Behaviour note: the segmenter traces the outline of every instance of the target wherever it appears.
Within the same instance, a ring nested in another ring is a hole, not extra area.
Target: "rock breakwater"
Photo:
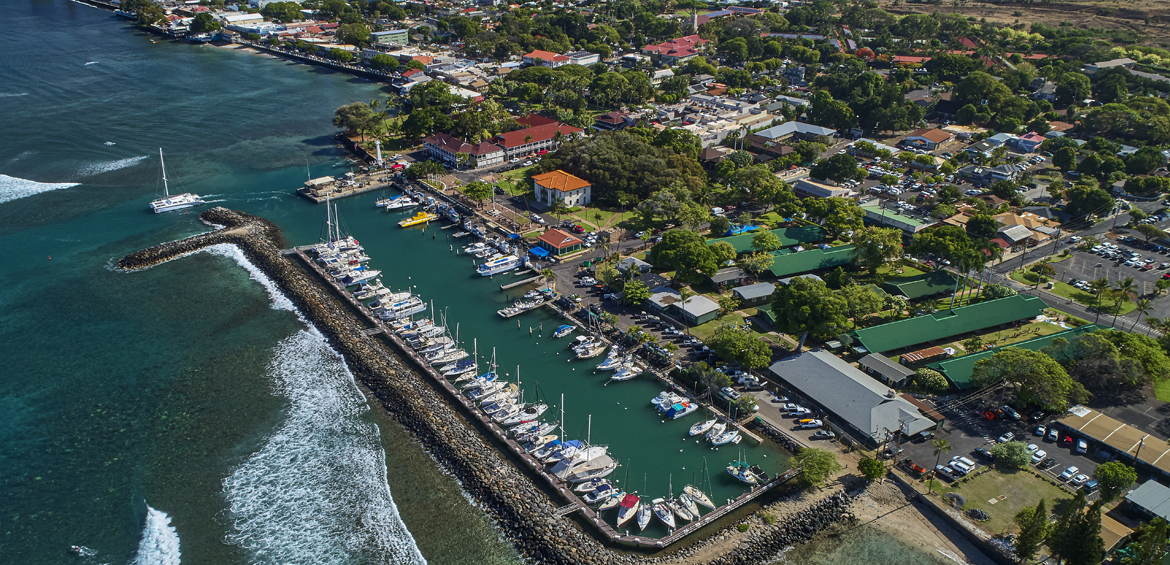
[[[806,541],[831,523],[847,518],[852,497],[840,492],[809,505],[797,504],[772,525],[759,521],[745,535],[733,523],[714,535],[668,554],[652,556],[615,551],[578,527],[572,520],[555,516],[556,504],[527,476],[488,443],[429,382],[414,371],[380,339],[366,335],[366,327],[325,286],[281,252],[279,228],[265,219],[218,207],[203,212],[199,219],[222,229],[132,253],[118,261],[118,267],[130,271],[147,268],[216,244],[236,244],[252,263],[274,281],[303,316],[319,330],[346,361],[352,373],[391,415],[431,452],[432,456],[460,481],[465,491],[490,515],[519,552],[532,561],[542,563],[598,564],[679,562],[728,564],[757,563],[789,546]]]

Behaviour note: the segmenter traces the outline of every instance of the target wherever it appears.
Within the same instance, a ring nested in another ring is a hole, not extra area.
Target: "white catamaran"
[[[152,201],[149,206],[156,213],[168,212],[199,205],[206,203],[200,196],[190,193],[185,193],[174,195],[169,195],[169,188],[165,170],[165,164],[163,157],[162,148],[159,149],[160,159],[160,164],[162,171],[162,178],[164,186],[164,198]]]

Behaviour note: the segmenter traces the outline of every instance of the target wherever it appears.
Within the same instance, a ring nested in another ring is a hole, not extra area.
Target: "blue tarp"
[[[751,225],[743,226],[736,224],[732,224],[728,230],[725,236],[731,236],[738,235],[749,232],[759,229],[759,226]]]
[[[520,239],[520,237],[519,235],[515,233],[512,233],[508,236],[512,239]]]
[[[548,257],[549,253],[546,249],[538,247],[529,248],[529,252],[535,256],[543,258],[544,257]]]

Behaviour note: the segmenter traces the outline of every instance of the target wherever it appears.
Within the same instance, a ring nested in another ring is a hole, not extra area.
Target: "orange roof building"
[[[560,170],[550,172],[534,176],[535,194],[537,200],[551,206],[554,201],[559,201],[568,207],[585,205],[591,202],[591,184],[585,180]]]
[[[560,229],[552,228],[538,238],[538,246],[548,251],[553,255],[562,255],[572,253],[580,249],[583,244],[582,240]]]
[[[570,58],[564,55],[540,50],[535,50],[523,56],[524,63],[529,65],[551,67],[557,67],[570,63]]]

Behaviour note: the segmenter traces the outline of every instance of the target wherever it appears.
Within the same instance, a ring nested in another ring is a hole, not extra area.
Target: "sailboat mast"
[[[587,433],[587,444],[591,445],[591,413],[588,417],[588,419],[587,426],[588,424]]]
[[[169,193],[168,180],[166,175],[165,166],[165,162],[163,156],[163,152],[160,146],[159,152],[160,156],[160,164],[162,172],[162,178],[164,185],[164,193],[165,197],[169,197]]]
[[[561,436],[563,437],[565,436],[564,423],[564,394],[562,392],[560,402],[560,418]]]

